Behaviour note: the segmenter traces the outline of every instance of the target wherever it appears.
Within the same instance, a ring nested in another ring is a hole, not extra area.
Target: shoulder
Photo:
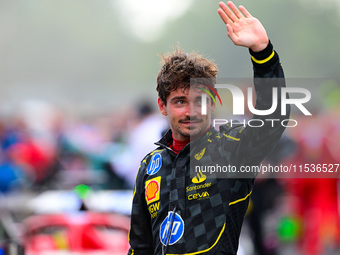
[[[159,170],[162,164],[163,158],[165,157],[165,153],[163,153],[167,150],[164,148],[160,148],[160,147],[156,149],[147,154],[142,160],[139,169],[139,174],[144,174],[142,175],[153,173]]]

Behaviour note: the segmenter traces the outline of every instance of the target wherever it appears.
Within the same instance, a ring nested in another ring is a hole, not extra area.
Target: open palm
[[[255,52],[263,50],[268,44],[269,40],[266,31],[260,21],[256,18],[251,16],[251,15],[243,6],[239,6],[239,9],[235,6],[233,2],[230,1],[226,4],[222,2],[219,3],[220,8],[218,12],[221,18],[226,25],[228,30],[228,35],[235,45],[242,46],[249,48]]]

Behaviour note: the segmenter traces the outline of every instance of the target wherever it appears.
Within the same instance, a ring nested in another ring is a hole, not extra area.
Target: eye
[[[200,105],[201,105],[202,101],[202,98],[201,97],[197,97],[195,100],[195,104]]]
[[[176,104],[182,105],[180,104],[184,104],[184,100],[178,100],[177,99]]]

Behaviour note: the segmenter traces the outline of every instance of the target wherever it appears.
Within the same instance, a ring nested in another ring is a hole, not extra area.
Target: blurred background
[[[195,51],[216,62],[220,69],[219,78],[248,78],[253,76],[249,55],[246,49],[234,46],[227,36],[225,27],[217,13],[218,1],[170,0],[29,0],[0,1],[0,254],[49,254],[68,253],[125,254],[128,248],[127,238],[133,183],[141,158],[154,148],[153,144],[168,127],[167,121],[157,111],[156,77],[160,67],[160,54],[172,51],[174,45],[180,44],[185,51]],[[340,163],[339,73],[340,63],[340,0],[299,0],[255,1],[234,1],[244,6],[263,23],[275,48],[279,53],[286,77],[320,81],[312,94],[312,100],[318,98],[318,105],[312,109],[313,117],[306,118],[296,115],[300,126],[288,129],[278,147],[266,160],[272,164]],[[339,186],[337,173],[333,178],[322,179],[300,178],[291,179],[265,178],[258,180],[242,234],[239,254],[339,254]]]

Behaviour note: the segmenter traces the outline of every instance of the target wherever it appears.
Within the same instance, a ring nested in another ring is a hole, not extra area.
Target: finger
[[[225,13],[222,9],[218,9],[218,13],[221,18],[225,24],[232,22]]]
[[[244,6],[240,5],[239,8],[239,10],[243,13],[246,18],[249,18],[253,16],[247,11],[247,10]]]
[[[236,16],[239,20],[240,19],[244,17],[242,14],[235,5],[232,1],[228,1],[227,4]]]
[[[233,22],[237,21],[239,19],[236,16],[228,7],[224,2],[220,2],[219,5],[220,7],[230,20]]]
[[[235,34],[231,25],[229,24],[225,25],[227,26],[227,32],[228,30],[227,34],[230,39],[231,39],[235,44],[238,38],[236,34]]]

